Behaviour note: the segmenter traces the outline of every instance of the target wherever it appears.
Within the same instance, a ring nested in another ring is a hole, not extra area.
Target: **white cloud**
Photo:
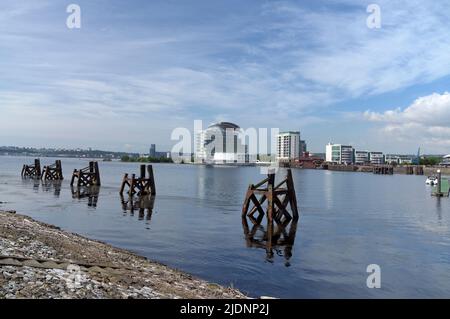
[[[431,150],[447,152],[450,145],[450,93],[446,92],[442,94],[435,93],[416,99],[411,105],[402,110],[399,108],[386,111],[382,113],[369,111],[364,112],[364,116],[367,120],[383,124],[383,131],[387,136],[395,138],[400,141],[412,141],[425,145]]]

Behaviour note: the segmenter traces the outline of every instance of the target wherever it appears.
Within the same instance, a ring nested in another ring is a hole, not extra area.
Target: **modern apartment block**
[[[355,150],[355,164],[362,165],[369,164],[370,162],[369,151],[361,151]]]
[[[381,152],[370,152],[369,155],[370,164],[378,165],[380,164],[384,164],[385,162],[384,154]]]
[[[339,164],[353,164],[354,162],[354,149],[352,146],[348,145],[336,144],[328,143],[326,146],[326,161],[329,162],[333,162]]]
[[[277,139],[277,160],[287,160],[299,158],[301,154],[301,147],[300,132],[296,131],[295,132],[289,131],[291,132],[282,132],[278,134]]]
[[[157,157],[156,156],[156,146],[155,144],[151,144],[149,151],[149,156],[153,158]]]

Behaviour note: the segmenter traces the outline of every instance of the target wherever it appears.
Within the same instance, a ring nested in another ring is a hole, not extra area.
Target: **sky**
[[[158,151],[169,150],[177,141],[171,141],[171,132],[180,126],[193,131],[195,120],[202,120],[205,127],[216,121],[231,121],[244,128],[278,128],[282,130],[299,130],[312,152],[324,152],[327,142],[351,144],[356,148],[391,153],[416,153],[419,146],[426,153],[450,154],[450,12],[447,1],[385,0],[283,1],[253,0],[177,0],[122,1],[114,0],[20,0],[12,1],[0,0],[0,145],[39,147],[94,148],[117,151],[147,152],[151,143],[156,143]],[[69,15],[65,10],[71,2],[81,7],[81,28],[69,29],[65,23]],[[380,7],[380,28],[369,28],[367,7],[374,3]]]

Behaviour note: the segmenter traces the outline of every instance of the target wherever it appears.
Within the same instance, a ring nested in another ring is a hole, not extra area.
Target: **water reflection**
[[[88,207],[91,207],[96,208],[97,206],[100,190],[100,186],[83,186],[77,187],[71,186],[72,198],[76,199],[83,200],[87,198],[88,203]]]
[[[262,222],[264,218],[264,214],[260,214],[257,218],[252,217],[242,218],[242,223],[247,246],[250,248],[261,248],[266,250],[266,260],[270,262],[274,262],[275,252],[277,256],[284,257],[285,261],[285,266],[289,267],[296,235],[298,221],[294,219],[276,220],[272,223],[267,223],[267,225],[263,225]],[[251,224],[249,227],[249,220]]]
[[[120,195],[121,201],[122,209],[125,215],[129,211],[131,215],[134,215],[135,211],[138,211],[138,216],[139,220],[143,220],[144,218],[148,221],[150,221],[152,217],[153,210],[155,201],[155,196],[151,195],[138,196],[136,197],[127,195],[126,199],[123,195]]]
[[[49,192],[53,191],[55,197],[59,197],[61,193],[62,180],[46,180],[44,181],[42,181],[42,188],[44,192]]]
[[[436,210],[439,224],[441,222],[442,218],[442,212],[441,197],[436,197]]]
[[[33,189],[36,193],[39,189],[40,185],[40,179],[26,176],[27,177],[22,177],[22,183],[26,185],[32,185],[33,187]]]

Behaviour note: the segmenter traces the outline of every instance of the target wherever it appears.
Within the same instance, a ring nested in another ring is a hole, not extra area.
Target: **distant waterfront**
[[[9,156],[18,156],[41,157],[50,157],[73,158],[85,158],[108,159],[119,159],[124,156],[139,157],[139,153],[129,152],[117,152],[98,150],[88,149],[84,149],[44,148],[38,148],[18,147],[12,146],[8,147],[4,146],[0,146],[0,155]]]

